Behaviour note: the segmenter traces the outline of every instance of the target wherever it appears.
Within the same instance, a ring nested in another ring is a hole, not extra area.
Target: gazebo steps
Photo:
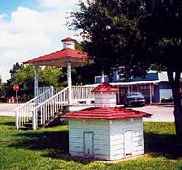
[[[60,117],[63,116],[65,113],[70,112],[77,111],[81,111],[81,110],[89,108],[94,107],[94,104],[75,104],[73,105],[66,105],[63,107],[62,108],[59,112],[54,113],[55,116],[49,116],[48,120],[47,120],[43,123],[41,123],[41,115],[39,111],[38,112],[38,127],[48,127],[64,123],[64,119]],[[28,120],[30,121],[25,122],[21,128],[19,129],[32,129],[32,119]]]
[[[70,111],[78,111],[92,107],[94,107],[94,100],[93,96],[91,92],[92,91],[94,87],[80,86],[72,86],[72,103],[73,104],[69,105],[68,94],[69,94],[68,87],[65,88],[53,95],[52,95],[44,100],[40,100],[43,102],[36,104],[38,105],[32,104],[32,100],[28,102],[22,107],[17,109],[16,112],[16,125],[17,129],[23,128],[26,127],[30,127],[34,129],[35,130],[40,127],[45,127],[57,120],[59,120],[59,118],[56,119],[57,114],[63,113],[63,114]]]
[[[57,125],[63,122],[64,122],[63,118],[60,117],[63,115],[63,112],[58,112],[60,113],[55,113],[55,116],[53,117],[50,116],[48,120],[43,123],[41,121],[41,117],[42,116],[38,115],[38,127],[49,127]],[[23,125],[20,129],[32,129],[32,120],[28,120],[30,121],[25,122]]]

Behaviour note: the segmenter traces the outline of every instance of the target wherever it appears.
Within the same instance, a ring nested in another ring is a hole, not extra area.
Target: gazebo
[[[76,67],[80,66],[84,64],[88,61],[88,57],[87,53],[83,52],[79,50],[75,49],[75,46],[76,40],[68,37],[62,40],[63,44],[63,49],[59,51],[54,52],[49,54],[38,57],[24,62],[24,64],[31,64],[35,66],[54,66],[67,67],[67,73],[68,91],[68,102],[70,106],[72,103],[71,98],[72,100],[72,93],[71,89],[72,85],[71,70],[72,67]],[[35,74],[34,85],[35,93],[34,91],[35,96],[37,95],[38,83],[38,79],[36,71],[36,68],[35,70]]]

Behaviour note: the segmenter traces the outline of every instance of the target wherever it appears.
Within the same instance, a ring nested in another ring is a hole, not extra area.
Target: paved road
[[[149,118],[144,118],[144,121],[148,121],[161,122],[174,122],[173,110],[173,106],[164,106],[158,105],[160,106],[155,105],[133,108],[131,109],[133,109],[146,112],[151,114],[153,115]],[[15,114],[14,110],[17,106],[17,104],[0,104],[0,116],[15,116]]]
[[[133,109],[146,112],[151,114],[153,115],[149,118],[144,118],[144,121],[148,121],[161,122],[174,122],[173,110],[173,106],[169,106],[155,105],[157,106],[153,105],[149,106],[151,105],[147,106],[134,108],[131,109]]]
[[[14,110],[17,106],[17,104],[0,104],[0,116],[15,116],[15,114]]]

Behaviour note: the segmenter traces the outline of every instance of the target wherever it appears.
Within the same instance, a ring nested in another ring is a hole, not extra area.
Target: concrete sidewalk
[[[153,115],[149,118],[144,118],[144,121],[160,122],[174,122],[174,118],[173,111],[174,110],[173,106],[157,105],[148,105],[148,106],[133,108],[132,109],[140,111],[144,111],[144,112],[152,114]]]
[[[143,111],[151,114],[153,115],[149,118],[144,118],[144,121],[161,122],[174,122],[173,110],[173,106],[163,105],[148,105],[148,106],[132,108],[129,109],[139,110],[137,111]],[[15,116],[15,110],[17,106],[17,104],[0,104],[0,116]]]
[[[16,109],[18,105],[17,104],[13,104],[1,103],[0,106],[0,116],[15,116],[15,109]]]

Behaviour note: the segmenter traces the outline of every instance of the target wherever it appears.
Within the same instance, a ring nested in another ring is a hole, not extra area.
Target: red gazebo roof
[[[91,91],[94,93],[103,92],[117,92],[118,90],[118,88],[113,87],[113,86],[106,82],[103,83],[99,85]]]
[[[57,66],[65,66],[66,62],[72,62],[74,67],[74,63],[75,65],[76,66],[82,64],[80,63],[84,63],[88,60],[88,56],[87,53],[79,51],[80,50],[75,50],[67,48],[56,52],[45,55],[29,60],[23,63],[26,64],[42,65]]]
[[[76,40],[69,37],[66,38],[61,41],[63,42],[72,41],[76,42]]]
[[[122,120],[124,119],[135,118],[149,117],[152,115],[144,112],[127,109],[119,107],[114,108],[106,107],[94,107],[96,108],[91,108],[87,109],[77,112],[73,112],[67,113],[64,117],[68,119],[94,119],[111,120]]]

